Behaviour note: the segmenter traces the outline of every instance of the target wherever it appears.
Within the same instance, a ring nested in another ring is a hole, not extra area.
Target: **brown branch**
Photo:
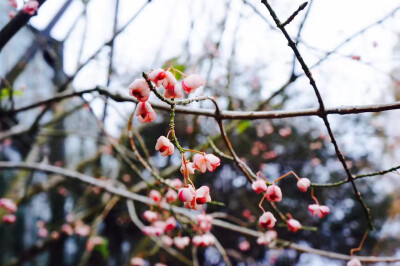
[[[10,40],[22,27],[26,25],[26,24],[32,16],[34,16],[37,14],[31,15],[30,15],[21,11],[16,14],[16,16],[12,19],[4,26],[0,32],[0,53],[3,48]],[[39,7],[46,1],[44,0],[38,0],[39,3]]]
[[[72,179],[76,179],[87,184],[97,186],[108,192],[126,199],[140,202],[146,204],[154,205],[157,203],[145,196],[139,195],[126,190],[126,188],[122,186],[117,187],[109,183],[84,174],[63,168],[39,163],[9,162],[0,161],[0,169],[23,169],[61,175]],[[278,243],[283,245],[287,248],[291,248],[303,252],[315,254],[335,259],[350,260],[350,256],[333,252],[319,250],[282,240],[278,240]],[[223,228],[253,237],[259,237],[262,233],[251,229],[239,226],[217,219],[213,219],[212,224],[215,226]],[[196,214],[187,209],[170,205],[165,203],[160,206],[164,209],[168,210],[172,209],[175,213],[184,215],[196,222]],[[366,262],[393,262],[400,261],[400,258],[392,257],[353,256],[361,261]]]
[[[291,38],[285,28],[283,27],[274,10],[268,2],[267,0],[262,0],[262,3],[265,5],[274,21],[285,37],[288,42],[289,47],[291,48],[295,55],[309,81],[309,82],[313,89],[318,101],[319,105],[319,109],[321,112],[320,116],[324,122],[326,128],[330,137],[332,143],[334,147],[337,157],[341,163],[351,183],[356,196],[363,208],[368,221],[368,224],[371,230],[373,230],[373,224],[371,214],[369,209],[365,203],[353,179],[353,177],[347,165],[344,157],[338,146],[337,142],[334,136],[330,125],[325,112],[325,106],[315,81],[308,66],[305,62],[296,46],[295,42]]]

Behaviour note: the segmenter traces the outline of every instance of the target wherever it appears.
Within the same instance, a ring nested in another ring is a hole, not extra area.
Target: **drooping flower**
[[[137,78],[139,79],[135,79],[129,86],[129,92],[131,96],[136,97],[138,101],[144,102],[148,100],[150,93],[150,89],[148,85],[148,84],[144,78]]]
[[[201,230],[204,230],[202,231],[206,232],[210,231],[212,227],[212,223],[213,217],[209,215],[205,214],[198,214],[196,217],[197,223]]]
[[[150,198],[157,203],[160,202],[160,201],[162,197],[160,192],[156,190],[155,191],[154,189],[150,191],[148,195],[149,199]]]
[[[34,0],[27,2],[23,7],[21,11],[24,13],[31,15],[31,16],[35,14],[39,6],[39,5],[38,1]]]
[[[190,162],[186,162],[186,166],[182,163],[180,170],[183,175],[186,175],[186,168],[188,173],[189,174],[194,174],[195,170],[194,163]]]
[[[172,98],[181,98],[183,97],[183,93],[182,88],[179,83],[176,83],[173,87],[169,87],[169,89],[165,89],[164,97],[167,98],[171,99]]]
[[[8,198],[1,198],[0,201],[0,207],[4,209],[9,212],[14,213],[18,210],[17,206],[14,202],[14,201]]]
[[[177,81],[174,75],[169,71],[165,71],[166,76],[162,83],[162,84],[166,91],[167,90],[174,90],[175,85],[177,82]]]
[[[280,202],[282,199],[282,193],[280,188],[274,184],[270,185],[272,186],[268,186],[266,193],[266,197],[268,201],[275,202]]]
[[[240,250],[244,252],[249,250],[250,248],[250,243],[246,240],[242,241],[238,244],[239,251]]]
[[[82,236],[84,237],[89,235],[91,231],[91,227],[83,222],[84,221],[79,220],[75,222],[74,230],[77,235]]]
[[[319,216],[317,217],[322,218],[330,213],[330,210],[328,206],[316,204],[312,204],[308,206],[308,210],[309,210],[312,216]]]
[[[362,265],[360,261],[358,259],[355,258],[351,259],[351,260],[347,262],[347,266],[360,266]]]
[[[3,216],[2,219],[3,222],[8,224],[12,224],[16,222],[16,216],[12,214],[7,214]]]
[[[171,202],[177,201],[175,200],[179,197],[178,196],[177,192],[173,191],[175,190],[169,189],[165,195],[164,197],[168,203],[173,203]]]
[[[220,159],[216,156],[212,154],[207,154],[203,155],[199,154],[195,154],[193,157],[193,161],[195,168],[199,170],[203,173],[205,173],[208,169],[208,171],[213,172],[217,166],[218,167],[220,164]]]
[[[201,76],[197,74],[192,74],[190,75],[182,81],[182,86],[186,93],[188,94],[192,92],[198,88],[202,86],[206,83],[205,79]]]
[[[197,204],[203,204],[211,201],[211,198],[209,194],[209,187],[207,186],[201,186],[201,187],[197,189],[195,193],[196,201]]]
[[[143,266],[145,265],[145,261],[142,258],[138,257],[133,257],[130,261],[131,266]]]
[[[271,243],[273,241],[277,239],[277,232],[274,230],[268,230],[267,232],[263,234],[259,237],[258,236],[257,243],[260,245],[267,245]]]
[[[194,245],[198,247],[199,246],[207,247],[206,246],[214,245],[215,241],[215,240],[214,236],[208,233],[209,234],[197,235],[192,239],[193,246]]]
[[[178,237],[174,237],[174,243],[176,247],[180,249],[184,249],[188,244],[189,246],[190,240],[191,239],[187,236],[182,237],[176,236]]]
[[[174,229],[177,225],[176,219],[173,217],[169,217],[165,222],[165,231],[170,231]]]
[[[298,189],[303,192],[306,192],[311,183],[309,179],[307,178],[302,178],[298,180],[297,185]]]
[[[171,246],[173,243],[173,242],[172,238],[166,235],[162,235],[164,236],[161,236],[161,240],[163,244],[163,245],[167,246]]]
[[[257,194],[264,192],[268,191],[267,190],[267,186],[265,182],[263,180],[259,179],[255,181],[252,184],[252,188],[256,193]]]
[[[8,3],[11,7],[16,8],[17,8],[17,1],[15,0],[8,0]]]
[[[170,155],[172,155],[174,152],[174,146],[170,141],[169,139],[163,136],[160,136],[157,141],[156,143],[155,150],[159,150],[162,156],[164,157]]]
[[[140,102],[139,104],[138,102],[137,108],[135,114],[135,116],[139,116],[138,117],[139,122],[144,123],[152,122],[156,117],[156,113],[148,102]]]
[[[179,190],[178,193],[178,197],[180,201],[185,202],[189,202],[193,201],[194,198],[195,200],[195,192],[194,188],[190,185],[188,187],[184,187]]]
[[[166,76],[166,71],[160,68],[159,68],[152,70],[148,75],[148,79],[153,82],[154,82],[157,87],[162,85],[163,80],[165,79],[167,75]]]
[[[276,221],[276,219],[272,213],[270,212],[266,212],[262,214],[259,219],[259,225],[264,228],[272,229],[275,225]]]
[[[143,213],[142,217],[147,221],[151,223],[155,222],[158,218],[159,217],[157,213],[149,210],[147,210]]]
[[[176,178],[172,179],[167,179],[166,182],[168,185],[173,187],[177,189],[180,189],[182,186],[182,181],[180,179]]]
[[[293,219],[289,219],[287,222],[288,230],[292,232],[296,232],[303,227],[302,226],[297,220]]]

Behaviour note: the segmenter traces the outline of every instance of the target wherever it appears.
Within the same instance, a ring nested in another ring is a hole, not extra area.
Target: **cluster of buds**
[[[329,214],[330,212],[330,210],[328,206],[316,204],[312,204],[308,206],[308,210],[309,210],[312,216],[316,216],[320,218],[322,218]]]
[[[209,192],[209,187],[207,186],[201,186],[200,188],[196,189],[191,185],[186,186],[188,187],[184,187],[179,190],[178,195],[179,200],[183,202],[185,207],[190,209],[199,210],[204,203],[212,201]]]
[[[14,201],[8,198],[1,198],[0,201],[0,208],[4,209],[7,213],[8,212],[7,214],[3,215],[2,219],[3,223],[6,223],[11,224],[16,222],[16,218],[15,213],[18,209],[16,203],[15,205]]]
[[[148,210],[142,214],[143,219],[150,223],[150,225],[146,226],[142,229],[144,234],[148,236],[160,236],[167,232],[171,231],[175,229],[177,225],[177,223],[174,217],[168,217],[165,221],[161,220],[161,215],[155,212]]]
[[[143,78],[136,79],[129,85],[129,93],[139,101],[135,114],[141,123],[145,123],[152,122],[156,118],[156,114],[151,106],[147,101],[150,95],[151,90],[148,82],[152,82],[152,86],[158,87],[162,86],[165,90],[164,97],[169,99],[182,98],[183,96],[182,88],[188,94],[205,84],[205,79],[198,75],[194,74],[188,76],[184,75],[185,79],[182,81],[182,85],[178,82],[173,73],[168,70],[159,68],[150,71],[148,74],[148,81]]]
[[[260,245],[268,245],[274,242],[277,238],[277,232],[273,230],[269,230],[266,232],[261,234],[257,239],[257,243]]]

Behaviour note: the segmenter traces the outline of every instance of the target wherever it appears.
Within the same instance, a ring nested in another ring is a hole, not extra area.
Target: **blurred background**
[[[25,27],[16,34],[0,53],[0,73],[2,80],[0,101],[0,161],[31,162],[57,165],[101,179],[119,180],[145,196],[148,191],[142,180],[152,181],[151,175],[139,163],[129,147],[127,136],[127,122],[136,105],[132,102],[117,102],[96,93],[90,93],[9,115],[8,110],[21,107],[50,98],[56,94],[100,87],[110,92],[128,97],[128,86],[137,77],[153,68],[173,66],[187,74],[196,73],[206,78],[207,84],[190,96],[209,95],[215,97],[222,110],[294,110],[318,107],[317,99],[281,32],[276,28],[265,7],[256,0],[206,1],[163,0],[145,1],[119,0],[47,0]],[[164,251],[141,232],[130,220],[125,202],[99,190],[70,179],[38,172],[14,170],[0,170],[0,196],[15,199],[19,207],[16,224],[0,224],[0,265],[129,265],[131,257],[142,256],[149,266],[159,262],[169,265],[182,265],[180,261]],[[400,1],[344,0],[311,0],[305,9],[286,27],[312,71],[327,108],[393,102],[400,98],[400,44],[399,39]],[[345,180],[346,174],[337,158],[322,120],[316,116],[278,119],[224,121],[230,139],[236,152],[254,172],[260,171],[270,181],[291,170],[315,183],[327,183]],[[289,212],[304,225],[318,227],[317,231],[302,230],[295,234],[289,233],[286,228],[277,228],[279,238],[318,249],[347,254],[360,243],[368,224],[350,183],[336,187],[315,189],[315,193],[321,203],[330,207],[332,213],[324,219],[312,218],[306,207],[313,203],[309,196],[298,191],[295,178],[291,177],[279,182],[285,199],[277,205],[283,213]],[[333,131],[353,175],[364,174],[399,166],[400,152],[399,110],[387,112],[329,116]],[[396,192],[400,185],[398,172],[394,171],[387,174],[358,179],[356,183],[372,213],[375,229],[369,234],[359,255],[400,256],[400,197]],[[197,175],[193,178],[196,186],[210,185],[212,199],[226,205],[209,205],[207,213],[219,212],[240,219],[243,226],[257,229],[260,196],[255,195],[248,180],[232,161],[224,159],[215,172]],[[345,262],[289,249],[271,249],[258,245],[255,238],[215,227],[212,232],[220,242],[234,265],[344,265]],[[152,123],[143,125],[134,120],[135,139],[142,155],[146,152],[139,142],[143,142],[161,176],[166,178],[183,177],[179,172],[181,158],[177,153],[167,158],[153,151],[157,138],[168,133],[169,112],[157,110],[157,119]],[[208,142],[208,137],[214,138],[215,145],[228,154],[214,119],[201,116],[176,114],[176,134],[183,147],[195,148]],[[88,235],[64,234],[57,238],[51,236],[64,226],[77,220],[90,227],[90,235],[100,235],[104,241],[91,252],[85,249]],[[220,252],[214,247],[198,248],[197,255],[200,265],[225,265]],[[302,1],[270,1],[282,22],[296,10]],[[15,10],[3,0],[0,4],[0,28],[10,21],[8,13]],[[132,171],[122,157],[121,148],[139,169],[140,175]],[[214,108],[210,102],[191,103],[190,108]],[[249,250],[240,250],[238,244],[246,240],[251,244]],[[136,203],[138,216],[149,207]],[[189,259],[192,255],[189,247],[182,251]],[[152,94],[149,102],[160,102]],[[17,11],[24,3],[19,0]],[[120,149],[110,144],[115,141]]]

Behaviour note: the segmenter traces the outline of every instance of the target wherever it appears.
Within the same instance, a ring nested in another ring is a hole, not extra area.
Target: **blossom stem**
[[[351,249],[350,252],[351,257],[352,257],[354,252],[359,251],[361,250],[367,236],[369,232],[369,230],[367,230],[364,234],[364,235],[361,241],[359,246],[356,248]]]

